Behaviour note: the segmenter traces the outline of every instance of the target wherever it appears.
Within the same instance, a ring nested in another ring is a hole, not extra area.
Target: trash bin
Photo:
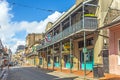
[[[94,79],[95,78],[99,78],[104,76],[103,65],[101,64],[95,64],[93,70]]]

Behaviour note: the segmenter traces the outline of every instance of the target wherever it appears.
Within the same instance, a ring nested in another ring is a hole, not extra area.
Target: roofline
[[[60,22],[61,22],[71,15],[73,13],[79,9],[82,5],[83,2],[78,5],[76,5],[76,4],[72,6],[69,10],[66,11],[68,12],[66,12],[59,18],[53,23],[52,28],[47,31],[46,33],[47,33],[54,28],[55,28],[55,24],[56,25]]]

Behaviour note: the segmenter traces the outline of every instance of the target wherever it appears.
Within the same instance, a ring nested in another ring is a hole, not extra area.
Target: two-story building
[[[64,68],[70,69],[75,69],[79,70],[80,69],[84,70],[85,68],[85,63],[86,65],[86,69],[88,70],[92,70],[95,62],[94,59],[95,50],[94,50],[96,42],[97,34],[94,34],[93,31],[95,31],[98,27],[98,22],[96,14],[97,8],[98,0],[93,0],[95,1],[89,0],[85,2],[82,2],[82,0],[77,0],[75,5],[74,5],[65,13],[56,21],[50,25],[50,28],[46,30],[45,36],[43,40],[43,43],[38,46],[37,48],[41,57],[42,62],[41,63],[42,66],[46,68],[60,68],[61,70]],[[47,26],[46,25],[47,29],[50,23],[47,23],[49,24]],[[84,58],[85,55],[86,61]],[[95,53],[98,54],[98,53],[99,52]]]

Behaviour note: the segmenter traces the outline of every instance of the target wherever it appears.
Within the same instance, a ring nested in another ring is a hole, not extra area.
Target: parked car
[[[9,66],[14,66],[14,62],[9,62]]]

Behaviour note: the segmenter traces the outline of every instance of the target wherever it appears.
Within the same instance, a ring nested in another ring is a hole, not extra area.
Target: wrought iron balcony
[[[46,47],[53,44],[58,41],[63,39],[71,35],[72,33],[73,35],[84,30],[87,31],[95,31],[93,30],[97,29],[98,23],[97,22],[97,18],[95,17],[85,17],[84,20],[85,24],[84,22],[84,28],[83,25],[83,19],[82,19],[78,22],[71,26],[70,26],[58,34],[53,37],[52,36],[51,42],[47,42],[43,45],[39,45],[38,49],[43,49],[41,48]]]

